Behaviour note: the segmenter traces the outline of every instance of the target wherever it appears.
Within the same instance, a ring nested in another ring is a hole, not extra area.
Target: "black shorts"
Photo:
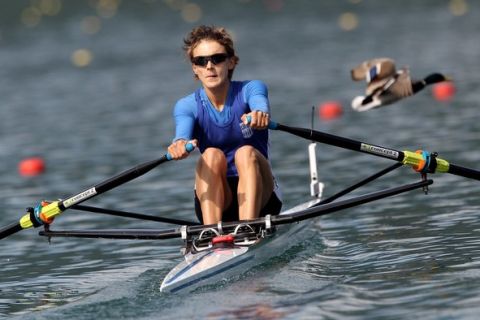
[[[231,190],[232,194],[232,201],[230,205],[227,209],[223,211],[222,216],[222,222],[237,221],[239,220],[238,205],[237,193],[238,181],[238,177],[228,177],[227,182]],[[282,203],[274,191],[273,191],[266,205],[262,208],[260,212],[260,216],[262,217],[268,214],[273,215],[279,215],[282,205]],[[199,221],[203,224],[203,219],[202,212],[199,200],[194,189],[195,212],[197,217]]]

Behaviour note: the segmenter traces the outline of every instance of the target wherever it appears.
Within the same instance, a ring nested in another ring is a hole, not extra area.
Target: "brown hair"
[[[221,27],[201,25],[193,29],[183,41],[184,43],[183,49],[187,56],[190,61],[193,57],[193,51],[198,44],[203,40],[212,40],[217,42],[222,45],[225,49],[228,56],[234,63],[234,68],[230,70],[228,76],[230,80],[233,75],[234,70],[239,61],[239,57],[236,56],[232,38],[225,28]]]

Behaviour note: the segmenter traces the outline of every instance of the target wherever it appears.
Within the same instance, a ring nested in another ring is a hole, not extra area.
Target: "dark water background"
[[[181,52],[181,39],[193,26],[201,23],[224,25],[234,34],[241,61],[235,72],[235,79],[262,79],[268,84],[274,119],[285,124],[309,128],[311,107],[332,99],[344,104],[344,116],[334,121],[315,121],[319,130],[401,150],[425,148],[458,165],[480,168],[479,116],[480,6],[479,2],[447,1],[125,1],[114,1],[2,1],[0,5],[0,225],[7,225],[22,216],[25,208],[45,199],[58,199],[74,194],[134,165],[161,156],[173,135],[171,112],[175,100],[197,88]],[[34,319],[157,319],[161,318],[258,319],[476,319],[480,311],[480,215],[479,184],[475,181],[450,175],[436,175],[428,196],[418,191],[326,216],[313,225],[307,236],[287,252],[230,282],[187,295],[160,294],[158,285],[169,270],[180,260],[179,241],[123,241],[68,239],[53,239],[51,246],[32,229],[0,241],[0,317]],[[363,83],[351,82],[348,71],[362,60],[381,56],[394,57],[400,66],[409,64],[413,77],[422,77],[435,70],[454,77],[458,93],[450,103],[433,100],[430,88],[393,106],[365,113],[352,112],[349,101],[363,90]],[[198,153],[184,161],[165,164],[136,180],[96,198],[86,204],[187,219],[193,218],[191,197],[194,165]],[[304,200],[309,193],[307,141],[279,132],[272,132],[272,163],[283,188],[286,207]],[[318,147],[320,178],[326,183],[326,195],[389,165],[388,161],[323,145]],[[167,225],[68,211],[55,221],[54,228],[153,228]],[[372,191],[418,180],[417,174],[405,167],[356,193]],[[28,179],[17,174],[17,165],[23,158],[41,155],[48,166],[45,174]],[[88,49],[94,59],[84,68],[73,65],[71,55],[78,49]],[[358,19],[358,26],[347,32],[338,21],[348,11]],[[97,32],[87,33],[83,27],[88,16],[95,16],[100,25]]]

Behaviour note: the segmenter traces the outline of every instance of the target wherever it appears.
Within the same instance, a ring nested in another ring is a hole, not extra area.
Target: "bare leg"
[[[238,191],[237,191],[239,206],[239,220],[250,220],[258,217],[261,209],[266,205],[272,193],[274,187],[273,178],[270,166],[267,159],[257,150],[251,146],[243,146],[236,151],[235,158],[235,162],[239,176]]]
[[[226,179],[227,163],[225,156],[221,150],[214,148],[208,148],[203,153],[197,163],[196,172],[196,178],[195,182],[196,188],[196,193],[201,206],[204,224],[214,224],[222,220],[222,213],[230,204],[232,200],[232,195]]]

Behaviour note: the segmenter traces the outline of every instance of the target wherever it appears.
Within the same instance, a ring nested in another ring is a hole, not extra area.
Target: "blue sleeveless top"
[[[245,145],[250,145],[257,149],[268,160],[268,130],[253,130],[253,135],[249,138],[244,138],[241,131],[240,125],[242,115],[251,111],[249,105],[244,101],[242,93],[242,84],[239,82],[231,82],[233,102],[231,104],[231,110],[230,119],[223,124],[218,124],[210,118],[206,104],[207,102],[203,100],[200,94],[200,88],[195,93],[195,98],[197,105],[197,117],[194,125],[193,138],[198,139],[199,149],[202,154],[208,147],[214,147],[222,150],[226,156],[227,162],[227,177],[238,176],[234,160],[235,153],[238,148]]]

